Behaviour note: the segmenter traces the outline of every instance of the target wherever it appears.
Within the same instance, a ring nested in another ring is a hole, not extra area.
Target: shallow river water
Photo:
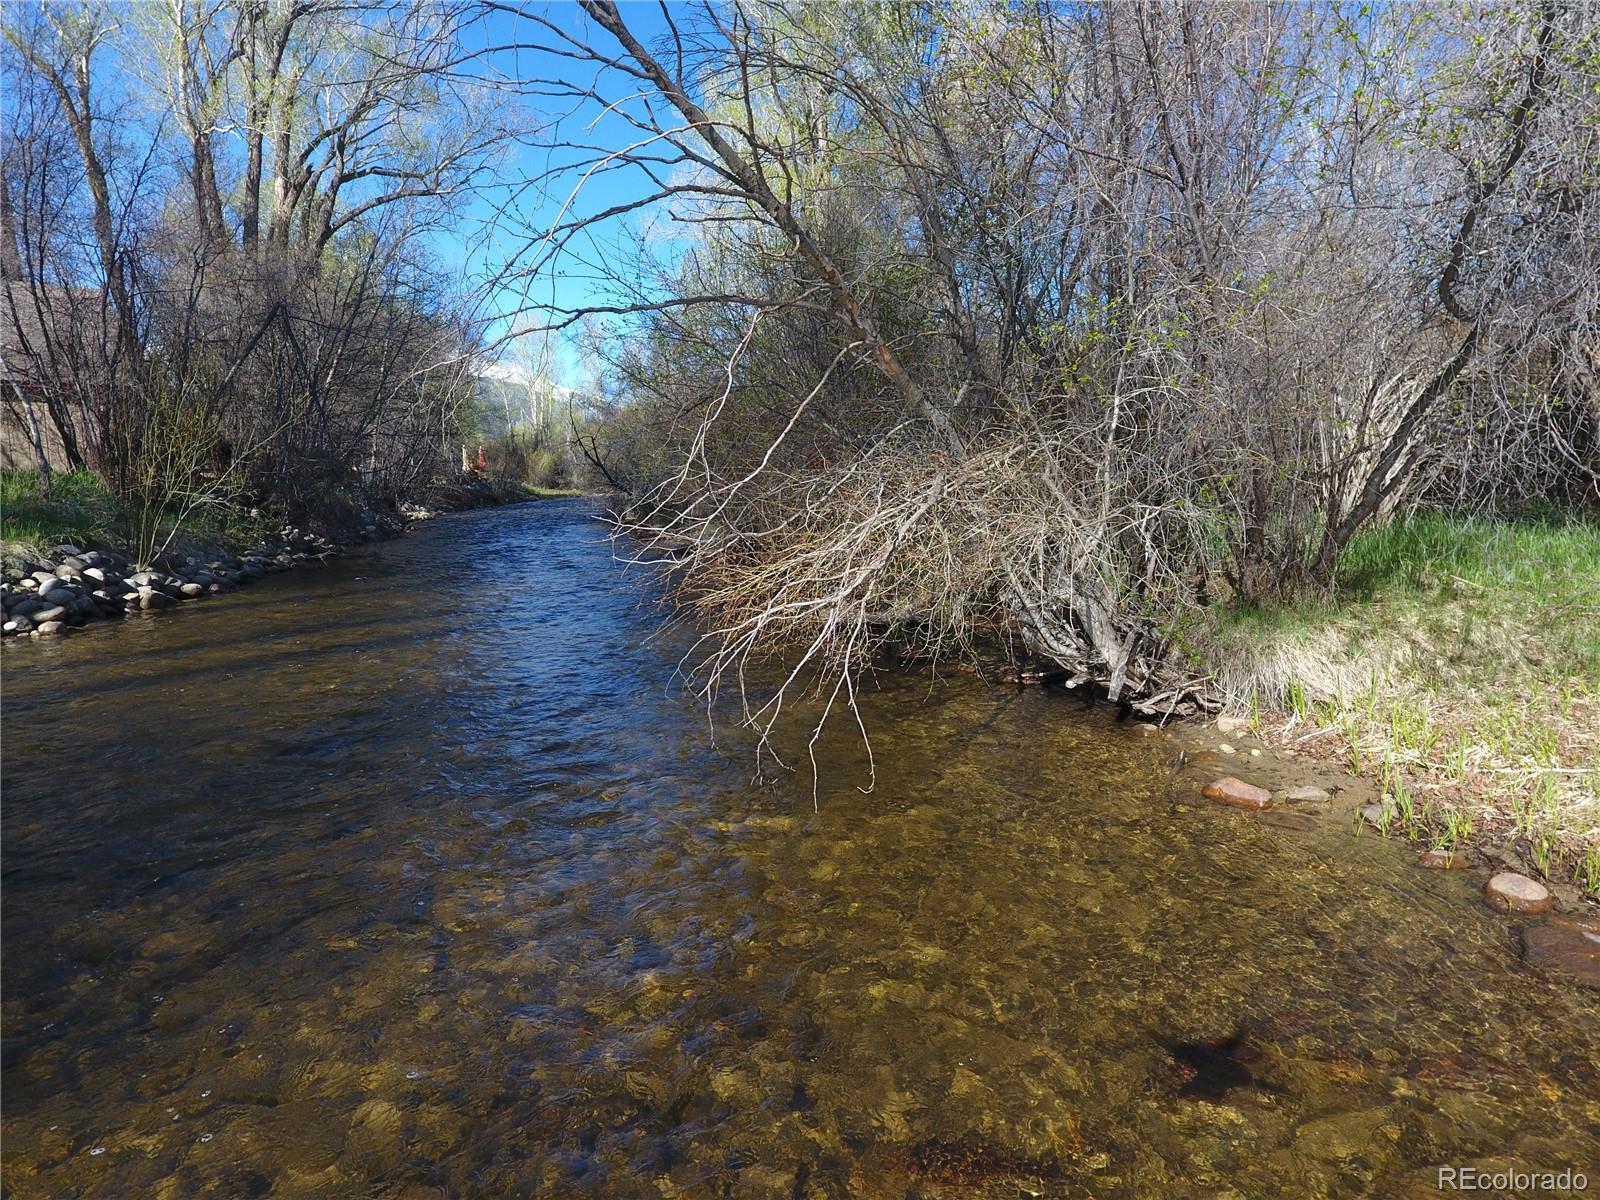
[[[4,1190],[9,1197],[614,1197],[1431,1196],[1440,1166],[1584,1171],[1600,1191],[1600,996],[1536,973],[1516,958],[1509,921],[1485,910],[1467,873],[1419,872],[1397,847],[1335,823],[1291,829],[1199,803],[1164,745],[1065,695],[887,674],[861,702],[878,766],[874,791],[854,736],[825,739],[816,810],[808,777],[753,782],[750,737],[707,718],[672,680],[681,645],[657,639],[646,582],[618,570],[585,502],[552,502],[443,518],[381,548],[180,611],[8,649],[4,661]]]

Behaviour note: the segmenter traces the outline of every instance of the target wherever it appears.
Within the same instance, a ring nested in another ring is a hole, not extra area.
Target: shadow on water
[[[1430,1195],[1439,1164],[1600,1171],[1600,1004],[1524,969],[1465,878],[1410,869],[1390,847],[1334,827],[1274,828],[1243,813],[1174,803],[1185,783],[1111,711],[1047,693],[884,675],[862,702],[879,773],[866,794],[867,754],[846,729],[825,737],[817,808],[802,777],[752,784],[752,744],[673,688],[681,642],[657,638],[647,586],[614,566],[584,503],[554,502],[443,519],[377,551],[168,616],[5,654],[4,1183],[8,1196],[656,1196],[841,1197]]]

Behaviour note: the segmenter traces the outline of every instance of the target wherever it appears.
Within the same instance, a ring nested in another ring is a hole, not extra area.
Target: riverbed
[[[708,714],[679,684],[682,636],[662,633],[650,579],[617,566],[588,501],[556,501],[451,516],[322,568],[275,577],[242,594],[8,650],[4,662],[4,1187],[10,1197],[1064,1197],[1433,1195],[1440,1166],[1584,1172],[1600,1188],[1600,997],[1519,962],[1509,920],[1484,908],[1467,873],[1420,871],[1391,844],[1330,821],[1281,824],[1200,802],[1163,742],[1068,694],[884,672],[860,700],[874,765],[852,728],[822,739],[820,776],[757,770],[752,736]]]

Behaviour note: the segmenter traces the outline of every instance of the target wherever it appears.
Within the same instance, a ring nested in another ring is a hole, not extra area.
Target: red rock
[[[1485,895],[1489,904],[1498,911],[1527,914],[1537,914],[1549,910],[1553,904],[1553,898],[1547,889],[1536,881],[1519,873],[1504,871],[1493,875],[1485,886]]]
[[[1469,864],[1464,854],[1444,849],[1430,849],[1420,853],[1417,860],[1417,866],[1428,869],[1451,870],[1468,868]]]
[[[1201,794],[1212,801],[1232,806],[1259,810],[1268,808],[1271,803],[1271,793],[1266,789],[1251,785],[1233,777],[1222,777],[1205,786]]]

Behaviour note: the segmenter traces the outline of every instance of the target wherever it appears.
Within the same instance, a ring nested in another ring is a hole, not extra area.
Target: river
[[[589,504],[572,500],[443,517],[392,543],[219,600],[9,649],[4,660],[4,1187],[9,1197],[651,1197],[1432,1196],[1439,1166],[1585,1171],[1600,1189],[1600,996],[1528,969],[1467,873],[1418,871],[1397,846],[1328,822],[1294,829],[1200,803],[1166,747],[1067,695],[885,673],[860,702],[878,773],[849,729],[823,739],[818,789],[804,773],[755,780],[752,737],[707,715],[673,678],[683,643],[659,636],[649,581],[615,565]]]

